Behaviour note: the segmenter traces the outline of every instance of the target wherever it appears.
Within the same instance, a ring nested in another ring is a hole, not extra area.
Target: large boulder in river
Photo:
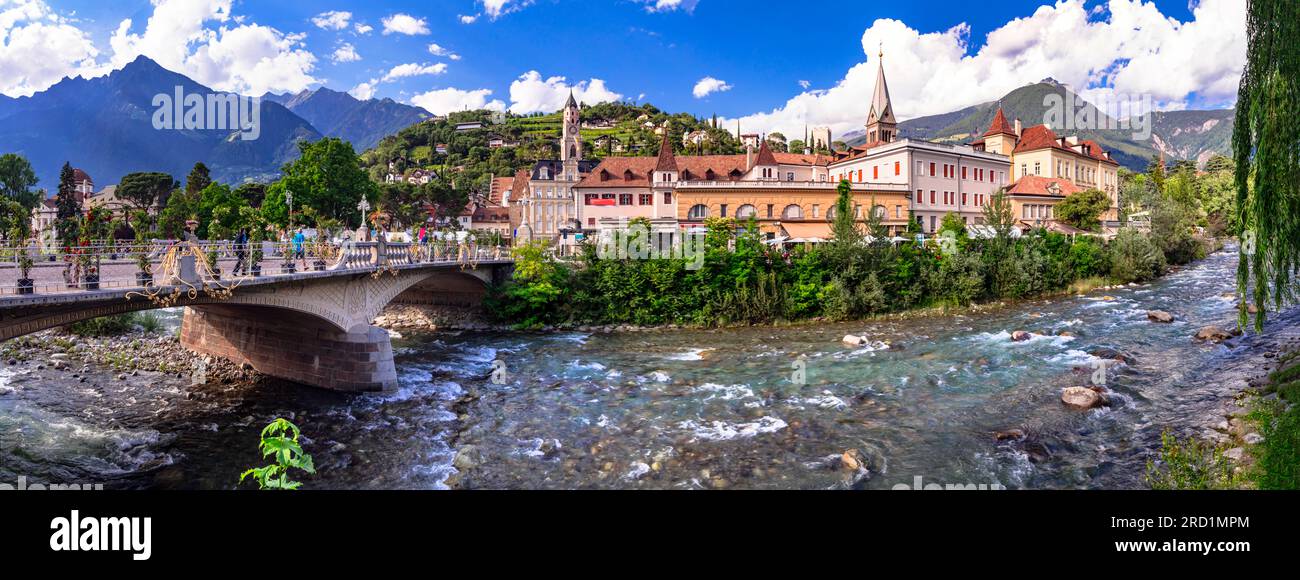
[[[1018,330],[1011,333],[1011,340],[1018,342],[1022,342],[1030,340],[1034,335],[1026,331]]]
[[[868,461],[865,455],[859,450],[855,448],[845,451],[840,458],[840,465],[845,469],[854,471],[868,467]]]
[[[1152,310],[1147,312],[1148,320],[1158,323],[1172,323],[1174,320],[1174,316],[1167,312],[1159,310]]]
[[[864,346],[870,343],[869,339],[864,336],[850,335],[843,336],[842,343],[848,346],[852,346],[857,347]]]
[[[1195,336],[1196,340],[1205,341],[1222,342],[1235,336],[1219,327],[1210,325],[1200,329]]]
[[[1071,408],[1085,410],[1107,405],[1107,401],[1103,394],[1096,389],[1085,387],[1067,387],[1062,393],[1061,399],[1064,404]]]

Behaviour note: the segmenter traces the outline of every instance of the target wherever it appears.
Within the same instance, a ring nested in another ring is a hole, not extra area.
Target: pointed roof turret
[[[1010,135],[1014,136],[1016,134],[1013,125],[1007,119],[1001,106],[999,106],[989,129],[983,136],[986,137],[1002,134]]]
[[[767,139],[763,139],[756,159],[754,165],[757,166],[767,166],[778,165],[776,158],[769,146]]]
[[[878,59],[878,72],[875,91],[868,119],[868,125],[877,123],[888,124],[897,124],[892,108],[892,104],[883,67],[883,48]]]
[[[571,88],[568,99],[566,103],[566,108],[577,108],[578,106],[573,93],[573,91]]]
[[[665,129],[658,157],[654,171],[677,172],[678,168],[675,157],[669,137],[669,132]]]

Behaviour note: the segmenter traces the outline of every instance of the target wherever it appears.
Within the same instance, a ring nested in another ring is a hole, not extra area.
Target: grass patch
[[[1291,490],[1300,489],[1300,408],[1293,404],[1289,406],[1278,400],[1260,399],[1247,418],[1256,424],[1264,438],[1262,442],[1253,448],[1252,452],[1256,459],[1256,468],[1252,475],[1258,489],[1281,490]],[[1288,386],[1295,387],[1294,383]]]
[[[119,336],[134,331],[139,328],[148,333],[155,333],[162,329],[162,323],[155,313],[131,313],[99,318],[78,322],[65,327],[66,331],[74,335],[85,338],[93,338]]]
[[[1147,481],[1155,490],[1195,490],[1234,489],[1240,486],[1240,478],[1235,472],[1232,462],[1223,455],[1226,449],[1191,437],[1181,440],[1166,430],[1162,435],[1162,447],[1158,460],[1149,460],[1147,464]]]
[[[1300,378],[1300,364],[1276,371],[1270,374],[1269,378],[1272,383],[1276,385],[1281,385],[1295,381]]]
[[[1070,285],[1068,292],[1072,294],[1082,294],[1090,292],[1098,288],[1111,285],[1108,279],[1101,277],[1090,277],[1083,279],[1077,280]]]

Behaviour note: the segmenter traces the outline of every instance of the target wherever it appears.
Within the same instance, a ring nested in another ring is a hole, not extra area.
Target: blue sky
[[[882,42],[897,113],[904,118],[944,112],[994,99],[1013,88],[1052,75],[1092,98],[1118,94],[1148,94],[1159,108],[1211,108],[1229,106],[1244,51],[1244,25],[1237,22],[1243,0],[1132,0],[852,2],[834,4],[776,1],[672,0],[490,0],[273,2],[261,0],[0,0],[0,77],[16,78],[0,91],[13,97],[49,86],[61,61],[69,74],[102,74],[143,53],[212,87],[245,92],[286,91],[321,85],[362,96],[389,97],[435,109],[487,106],[522,112],[552,109],[571,87],[590,100],[613,97],[651,102],[663,109],[742,120],[756,130],[791,130],[803,123],[848,129],[862,117],[874,83],[877,47]],[[71,35],[59,54],[44,55],[20,42],[23,26],[45,26],[44,36]]]

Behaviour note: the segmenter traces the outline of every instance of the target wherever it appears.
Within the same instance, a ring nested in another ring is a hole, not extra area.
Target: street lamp
[[[292,209],[293,195],[291,191],[286,190],[285,196],[288,207],[288,220],[289,230],[292,230]]]

